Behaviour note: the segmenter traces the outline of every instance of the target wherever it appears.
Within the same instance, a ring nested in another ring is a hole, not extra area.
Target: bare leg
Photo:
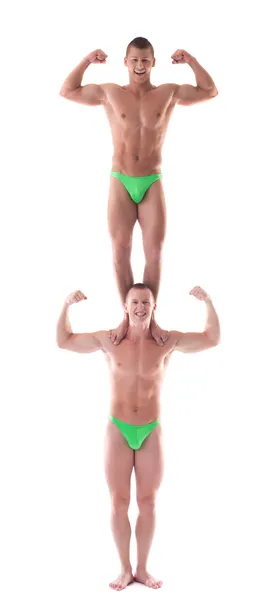
[[[144,199],[138,206],[138,218],[142,231],[144,251],[146,264],[145,263],[144,277],[143,281],[152,289],[156,299],[158,295],[160,282],[161,270],[162,249],[165,236],[166,226],[166,211],[164,194],[161,181],[157,180],[152,185],[147,192]],[[156,323],[154,314],[153,313],[151,324],[151,331],[152,335],[159,345],[163,345],[168,338],[168,333],[160,328]]]
[[[111,503],[111,526],[114,539],[118,552],[121,564],[121,573],[117,579],[109,584],[114,590],[121,590],[134,581],[133,577],[130,560],[130,543],[131,529],[128,515],[128,511],[130,500],[130,480],[134,462],[134,451],[130,449],[122,435],[114,423],[110,421],[107,426],[105,445],[105,473],[110,493]]]
[[[134,578],[149,587],[157,588],[162,586],[162,582],[152,577],[147,570],[147,561],[152,542],[155,529],[155,503],[156,495],[162,480],[163,472],[163,460],[161,436],[161,425],[158,425],[146,439],[140,450],[136,451],[135,456],[135,466],[137,495],[137,499],[139,510],[139,514],[136,525],[137,553],[138,562]]]
[[[132,244],[132,237],[134,225],[137,219],[137,210],[136,206],[121,182],[113,177],[111,177],[108,207],[108,225],[112,243],[114,269],[121,302],[124,304],[129,288],[133,285],[133,275],[130,261]],[[118,328],[111,331],[109,334],[113,343],[118,344],[121,340],[126,335],[128,327],[128,315],[124,312],[124,319]]]

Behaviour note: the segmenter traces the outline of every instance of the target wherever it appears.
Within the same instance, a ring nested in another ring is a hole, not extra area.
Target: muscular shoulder
[[[168,335],[168,339],[165,345],[167,345],[167,348],[169,348],[169,352],[172,352],[174,349],[178,341],[180,335],[178,331],[171,330],[173,331],[169,331]]]
[[[111,341],[109,337],[109,332],[106,330],[102,330],[96,333],[97,337],[97,338],[101,345],[101,347],[102,351],[107,353],[110,351],[111,347]]]
[[[164,97],[168,98],[166,99],[170,98],[171,100],[172,101],[174,97],[177,90],[178,86],[177,84],[167,83],[166,84],[162,84],[156,87],[156,91],[161,95]]]
[[[123,87],[118,85],[119,84],[111,83],[107,83],[105,84],[101,84],[100,88],[101,87],[104,93],[106,102],[111,102],[113,98],[117,98],[119,94],[123,94],[124,90]]]

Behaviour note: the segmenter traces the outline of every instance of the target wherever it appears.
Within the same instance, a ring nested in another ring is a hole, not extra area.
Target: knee
[[[137,496],[137,502],[139,510],[139,512],[144,514],[153,513],[155,510],[155,503],[156,497],[155,499],[156,494],[154,493],[150,493],[152,494],[145,495],[141,495]]]
[[[118,513],[127,513],[129,508],[130,501],[130,497],[126,494],[114,493],[111,497],[111,503],[113,512]]]
[[[144,251],[147,262],[157,262],[161,260],[164,239],[153,239],[147,242],[144,242]]]
[[[131,245],[132,243],[131,238],[114,236],[112,239],[113,256],[114,260],[115,263],[119,263],[124,262],[130,258],[131,249]]]

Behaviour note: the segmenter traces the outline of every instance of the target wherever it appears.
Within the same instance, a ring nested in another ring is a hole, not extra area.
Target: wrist
[[[190,66],[191,67],[195,66],[197,63],[197,61],[195,57],[191,56],[191,58],[190,58],[188,63]]]
[[[91,64],[91,62],[88,56],[86,56],[81,62],[81,63],[85,69]]]

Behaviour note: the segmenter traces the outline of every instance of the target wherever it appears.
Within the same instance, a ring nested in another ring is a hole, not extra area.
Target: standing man
[[[60,348],[81,353],[90,353],[101,349],[108,359],[111,381],[110,418],[107,425],[105,451],[105,471],[111,499],[111,525],[121,564],[121,575],[109,585],[116,590],[121,590],[135,580],[152,588],[159,588],[163,583],[150,575],[147,570],[147,562],[155,527],[155,504],[157,492],[160,486],[163,474],[163,463],[160,416],[160,397],[162,383],[166,367],[173,352],[177,350],[184,353],[196,352],[208,349],[218,345],[220,338],[219,320],[211,300],[207,293],[198,286],[189,293],[198,299],[205,302],[207,311],[206,327],[202,333],[182,333],[178,331],[171,331],[167,341],[162,347],[157,345],[151,333],[150,327],[151,319],[156,307],[155,299],[151,290],[145,284],[135,284],[129,289],[124,307],[129,323],[125,337],[119,345],[114,345],[110,339],[107,331],[76,334],[72,332],[68,317],[69,306],[87,298],[81,291],[74,292],[66,298],[57,326],[57,343]],[[136,525],[137,555],[138,564],[134,576],[130,560],[130,542],[131,530],[128,514],[130,499],[130,483],[133,467],[135,471],[137,499],[139,514]]]
[[[121,300],[124,305],[127,294],[133,283],[133,275],[130,262],[131,254],[133,228],[138,219],[142,232],[145,259],[144,282],[152,291],[156,300],[159,291],[162,249],[165,236],[166,222],[166,211],[161,169],[162,155],[162,148],[169,120],[176,105],[186,106],[214,98],[219,93],[212,78],[193,56],[184,50],[177,50],[172,56],[172,64],[188,64],[194,72],[196,85],[163,84],[155,87],[150,81],[151,71],[156,61],[152,44],[145,38],[137,37],[128,44],[124,64],[128,68],[129,84],[122,86],[112,83],[98,85],[94,84],[82,85],[83,75],[90,64],[105,64],[107,56],[102,50],[96,50],[83,59],[64,81],[60,93],[63,97],[73,101],[92,106],[103,105],[111,128],[114,150],[112,165],[108,206],[108,225],[112,243],[114,268]],[[111,341],[117,345],[125,335],[129,324],[128,316],[126,313],[123,320],[117,329],[110,332]],[[159,328],[153,314],[151,326],[151,334],[160,346],[167,341],[167,333]]]

